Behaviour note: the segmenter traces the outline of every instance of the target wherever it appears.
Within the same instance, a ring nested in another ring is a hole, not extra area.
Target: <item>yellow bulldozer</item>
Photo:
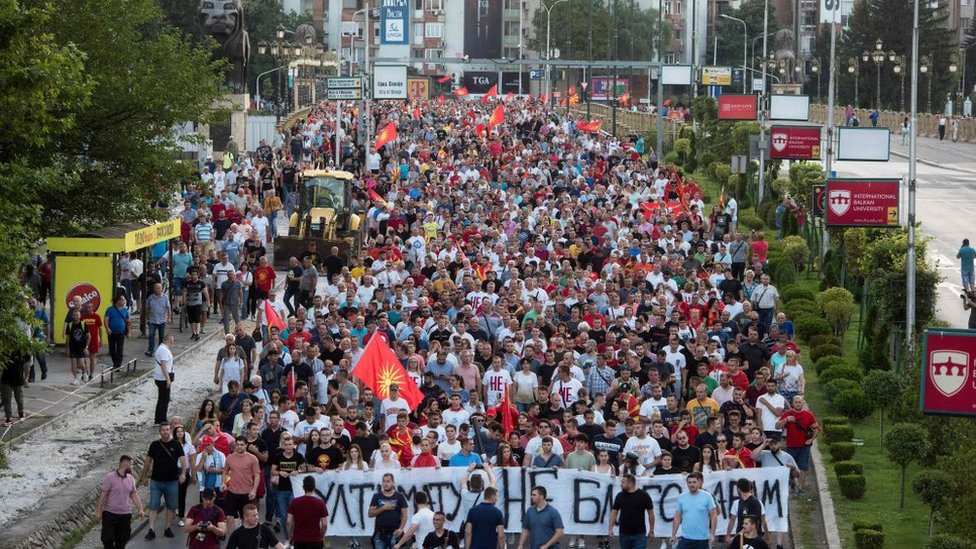
[[[357,254],[362,244],[362,212],[352,212],[352,188],[354,177],[352,173],[343,171],[309,169],[299,175],[297,208],[290,216],[288,235],[277,237],[274,246],[274,265],[276,269],[287,269],[289,258],[293,256],[298,257],[309,248],[310,243],[316,243],[319,255],[325,257],[333,246],[338,247],[343,261],[347,262],[351,254]]]

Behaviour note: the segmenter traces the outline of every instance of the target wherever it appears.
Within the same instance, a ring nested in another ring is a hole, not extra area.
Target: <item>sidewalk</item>
[[[918,136],[917,141],[917,154],[919,162],[937,167],[967,172],[971,172],[976,176],[976,145],[969,143],[958,142],[954,143],[948,139],[941,141],[937,138]],[[891,138],[891,154],[898,157],[907,158],[909,153],[909,148],[908,144],[902,145],[902,135],[892,133]]]

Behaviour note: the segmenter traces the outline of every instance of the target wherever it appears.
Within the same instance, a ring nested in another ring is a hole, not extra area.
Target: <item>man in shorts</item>
[[[805,407],[805,401],[803,395],[795,395],[792,399],[792,408],[782,414],[776,425],[777,429],[785,428],[786,434],[786,451],[795,460],[798,471],[797,482],[798,491],[802,492],[805,486],[805,476],[809,466],[811,446],[821,430],[813,413]]]
[[[87,381],[91,381],[95,367],[95,361],[100,349],[100,340],[103,323],[102,319],[92,308],[91,303],[86,303],[82,307],[81,321],[84,323],[89,334],[89,340],[87,346],[87,353],[81,368],[82,381],[86,381],[86,369],[87,371]]]
[[[154,528],[158,513],[163,509],[162,501],[165,497],[166,515],[164,537],[173,538],[174,534],[171,528],[178,505],[178,486],[186,480],[186,472],[190,467],[181,444],[173,438],[171,426],[167,421],[159,425],[160,438],[151,443],[145,459],[140,480],[141,484],[150,486],[150,503],[149,526],[145,539],[150,541],[157,537]]]
[[[195,268],[188,269],[188,279],[184,285],[183,292],[183,300],[185,304],[188,323],[191,329],[191,340],[199,340],[203,315],[210,301],[208,288],[204,282],[199,279],[199,271]]]
[[[245,436],[238,436],[235,442],[234,451],[226,457],[225,475],[228,479],[222,506],[228,518],[237,519],[243,519],[243,511],[245,506],[255,502],[262,475],[261,468],[257,457],[247,451],[247,441]],[[227,527],[227,534],[232,533],[235,527],[235,521],[229,519]]]
[[[84,375],[85,367],[84,363],[89,350],[89,343],[90,333],[85,324],[81,319],[81,312],[76,308],[69,311],[69,318],[65,325],[65,331],[64,333],[70,361],[70,368],[73,378],[71,385],[80,385],[79,375]]]

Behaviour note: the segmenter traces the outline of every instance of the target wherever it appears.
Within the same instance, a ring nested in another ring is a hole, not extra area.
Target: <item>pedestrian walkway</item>
[[[970,143],[956,142],[946,139],[941,141],[937,138],[918,136],[917,141],[917,155],[919,162],[938,167],[976,173],[976,145]],[[909,153],[909,144],[902,144],[902,135],[892,133],[891,150],[892,155],[907,158]]]

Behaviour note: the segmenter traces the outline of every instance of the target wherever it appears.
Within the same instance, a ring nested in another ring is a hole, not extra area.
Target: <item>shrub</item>
[[[841,335],[847,327],[855,310],[854,299],[853,294],[845,288],[839,287],[834,287],[821,292],[817,297],[817,301],[824,313],[825,317],[832,326],[836,335]]]
[[[816,298],[813,292],[805,288],[793,285],[795,286],[789,286],[780,291],[781,298],[785,304],[798,299],[808,300],[816,304]]]
[[[820,312],[816,305],[813,301],[802,299],[796,299],[785,303],[783,311],[787,316],[788,318],[797,319],[801,316],[808,315],[816,317],[820,315]]]
[[[842,495],[848,499],[857,500],[862,498],[866,489],[866,483],[864,475],[844,475],[837,478]]]
[[[832,460],[836,462],[843,462],[851,459],[855,453],[856,448],[852,442],[836,442],[829,446],[830,455]]]
[[[784,257],[775,263],[770,265],[770,275],[777,285],[789,285],[795,283],[797,270],[792,262]]]
[[[854,366],[846,364],[832,366],[823,371],[820,375],[820,382],[825,384],[835,379],[848,379],[854,381],[859,384],[862,380],[863,374],[861,370]]]
[[[840,338],[836,336],[830,335],[819,335],[810,337],[809,343],[811,347],[815,348],[825,344],[829,344],[834,345],[840,347],[842,343]]]
[[[762,230],[765,226],[764,222],[759,218],[748,212],[739,213],[738,220],[739,224],[754,230]]]
[[[838,411],[851,419],[851,421],[858,422],[870,416],[874,410],[874,401],[869,399],[861,388],[846,389],[835,395],[833,402]]]
[[[832,426],[840,425],[842,426],[846,426],[850,423],[846,417],[836,416],[828,416],[823,418],[819,421],[820,425],[825,426],[831,425]]]
[[[665,154],[664,159],[664,165],[673,164],[677,166],[681,166],[682,162],[681,158],[676,151],[673,150]]]
[[[882,549],[884,546],[884,534],[879,531],[865,529],[863,530],[855,531],[854,535],[855,547],[858,549]],[[851,498],[855,500],[860,498]]]
[[[838,477],[846,475],[863,475],[863,464],[857,461],[847,460],[842,461],[838,461],[834,463],[834,469],[835,473]]]
[[[821,317],[810,315],[798,317],[794,322],[795,331],[802,340],[808,342],[810,338],[816,335],[829,335],[832,331],[831,327],[827,321]]]
[[[784,239],[784,255],[791,263],[797,272],[801,271],[808,260],[810,255],[810,250],[808,244],[802,237],[795,236],[791,236]]]
[[[819,376],[821,374],[830,367],[838,365],[846,365],[847,361],[843,357],[837,356],[824,356],[814,362],[814,369]]]
[[[931,537],[924,546],[924,549],[976,549],[976,543],[959,537],[947,534],[938,534]]]
[[[823,435],[828,444],[832,444],[836,442],[850,442],[853,438],[853,428],[848,425],[829,425],[824,427]]]
[[[881,522],[866,520],[854,520],[852,530],[856,532],[860,530],[872,530],[881,532],[883,529]]]
[[[817,360],[827,356],[842,356],[842,350],[839,346],[832,344],[822,344],[813,348],[810,355],[815,364]]]
[[[861,388],[858,382],[848,379],[841,378],[832,380],[828,383],[822,384],[824,395],[833,403],[838,394],[847,390]]]

